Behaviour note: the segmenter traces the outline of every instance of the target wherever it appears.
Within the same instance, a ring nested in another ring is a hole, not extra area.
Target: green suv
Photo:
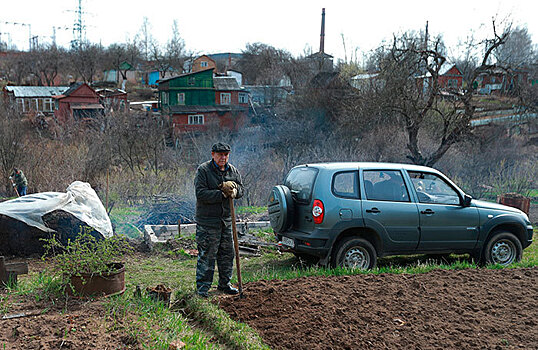
[[[533,229],[527,215],[518,209],[494,203],[476,200],[466,194],[444,175],[433,168],[404,164],[350,162],[346,163],[325,163],[300,165],[290,170],[283,184],[273,187],[269,199],[268,210],[271,224],[282,247],[301,257],[318,259],[322,265],[327,265],[369,269],[376,266],[377,258],[391,255],[468,253],[479,262],[508,265],[521,259],[523,250],[532,243]]]

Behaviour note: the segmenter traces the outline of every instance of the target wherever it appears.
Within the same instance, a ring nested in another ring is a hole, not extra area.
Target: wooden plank
[[[5,260],[4,256],[0,256],[0,287],[1,287],[3,282],[7,281],[7,273],[5,267]]]
[[[28,264],[26,263],[7,263],[6,262],[5,267],[6,272],[10,273],[14,273],[18,275],[24,274],[28,274]]]

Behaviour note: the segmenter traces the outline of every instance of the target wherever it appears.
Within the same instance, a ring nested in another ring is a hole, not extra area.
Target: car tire
[[[293,218],[293,200],[291,192],[287,186],[281,185],[277,185],[272,188],[268,201],[268,211],[270,223],[275,232],[284,232],[291,226]]]
[[[509,232],[500,232],[493,234],[484,247],[483,256],[483,262],[486,264],[497,264],[507,266],[513,263],[521,260],[523,251],[521,243],[515,235]]]
[[[333,261],[333,267],[355,268],[362,269],[373,269],[377,264],[377,253],[373,245],[368,241],[364,239],[355,237],[350,237],[341,242],[336,250]]]

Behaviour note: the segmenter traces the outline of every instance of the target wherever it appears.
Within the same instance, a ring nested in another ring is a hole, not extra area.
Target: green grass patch
[[[126,236],[132,238],[142,238],[142,233],[139,228],[138,228],[132,224],[142,214],[143,210],[139,208],[135,207],[114,207],[111,211],[109,215],[112,223],[115,228],[115,232]]]
[[[237,214],[259,214],[263,213],[267,211],[267,207],[263,206],[238,206],[236,209]]]

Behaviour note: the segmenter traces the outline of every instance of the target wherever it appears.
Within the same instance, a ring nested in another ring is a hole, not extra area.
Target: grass
[[[141,231],[135,226],[131,223],[134,221],[142,214],[142,209],[135,207],[114,207],[111,211],[109,216],[114,227],[116,232],[120,232],[125,235],[131,238],[142,238]]]
[[[187,258],[183,256],[176,258],[160,253],[149,256],[145,255],[132,255],[126,258],[126,293],[109,299],[105,304],[107,312],[104,316],[111,330],[118,330],[142,344],[147,349],[168,349],[170,342],[179,340],[186,344],[185,349],[215,349],[222,348],[245,349],[269,349],[263,342],[257,333],[247,325],[233,321],[228,315],[210,300],[194,297],[196,258]],[[242,277],[244,283],[266,280],[282,280],[310,276],[335,276],[361,274],[378,274],[382,273],[409,274],[424,273],[438,269],[455,270],[480,268],[466,255],[452,255],[438,259],[431,259],[424,255],[400,256],[379,259],[377,268],[371,271],[361,271],[338,268],[332,269],[305,264],[289,253],[280,253],[271,248],[264,248],[264,253],[259,257],[241,259]],[[42,300],[52,300],[61,293],[61,286],[45,272],[33,272],[29,275],[20,276],[20,283],[9,290],[10,294]],[[137,285],[142,288],[163,284],[174,290],[171,309],[149,298],[143,292],[141,297],[133,295]],[[538,266],[538,243],[536,239],[533,244],[524,251],[523,259],[509,268],[524,268]],[[5,294],[0,294],[0,314],[7,313],[13,304],[12,298]],[[269,232],[259,232],[271,240]],[[498,266],[487,266],[491,269],[505,268]]]

